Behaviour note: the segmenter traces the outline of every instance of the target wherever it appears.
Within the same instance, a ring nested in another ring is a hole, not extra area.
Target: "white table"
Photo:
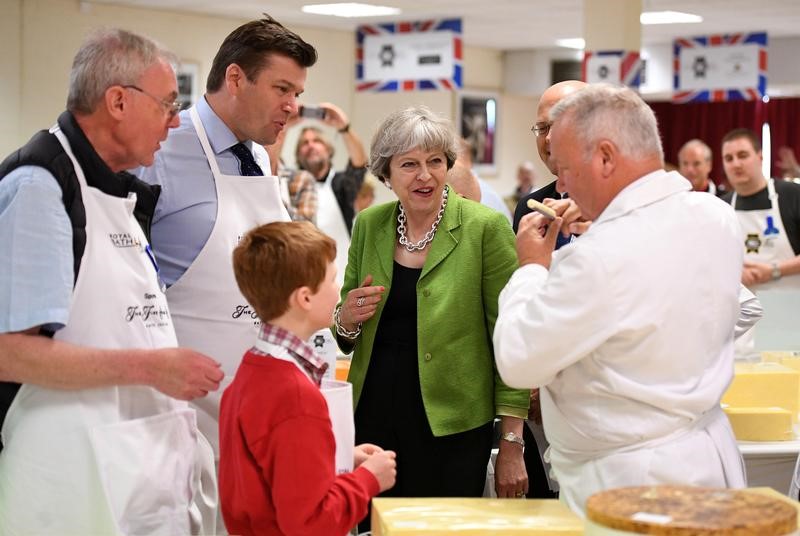
[[[765,486],[770,487],[783,494],[788,493],[800,449],[800,440],[792,441],[758,442],[739,441],[738,445],[745,462],[749,487],[758,487]]]

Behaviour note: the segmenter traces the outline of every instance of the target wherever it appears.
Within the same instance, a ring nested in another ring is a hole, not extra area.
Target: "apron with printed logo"
[[[347,382],[323,378],[320,390],[326,401],[336,447],[335,461],[336,475],[353,471],[355,434],[352,395],[352,385]],[[258,339],[255,346],[258,350],[275,358],[291,362],[308,378],[307,373],[289,354],[286,348]]]
[[[254,227],[274,221],[289,221],[289,216],[282,202],[278,176],[243,176],[222,174],[196,109],[191,108],[190,115],[213,175],[217,197],[217,211],[214,226],[202,250],[180,279],[166,291],[179,344],[195,349],[210,356],[220,362],[225,375],[219,390],[192,403],[198,412],[198,426],[212,444],[215,454],[219,457],[218,438],[219,405],[223,391],[231,382],[244,354],[256,340],[260,321],[255,311],[242,296],[235,279],[232,264],[232,253],[242,237]],[[269,169],[267,162],[258,162],[263,169]]]
[[[337,200],[332,188],[332,182],[335,170],[331,169],[324,183],[316,182],[318,196],[317,227],[333,239],[336,243],[337,248],[336,253],[337,281],[340,286],[343,282],[345,270],[347,263],[350,244],[350,236]]]
[[[778,263],[796,256],[788,239],[779,210],[778,199],[773,179],[768,179],[768,191],[770,202],[770,207],[766,209],[745,211],[741,210],[736,210],[737,218],[741,227],[745,261],[771,264]],[[754,328],[751,328],[735,341],[736,356],[740,359],[759,359],[755,351]],[[789,289],[800,289],[800,277],[787,277],[761,284],[752,290],[757,295],[759,291],[766,290]],[[737,195],[734,191],[730,204],[736,209]]]
[[[163,535],[213,533],[216,502],[216,484],[211,447],[198,431],[195,412],[186,404],[145,386],[119,386],[77,390],[52,390],[24,383],[10,407],[2,429],[4,449],[0,457],[0,535],[49,534],[65,535],[92,534]],[[89,185],[64,135],[57,126],[51,128],[74,165],[86,214],[86,246],[72,296],[68,324],[55,334],[55,339],[83,346],[113,349],[175,347],[176,341],[169,310],[160,286],[144,233],[134,217],[135,194],[126,199],[110,196]]]

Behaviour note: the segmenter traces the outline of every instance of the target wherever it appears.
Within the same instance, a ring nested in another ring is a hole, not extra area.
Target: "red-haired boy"
[[[344,535],[366,515],[370,499],[395,484],[395,453],[367,444],[355,447],[354,471],[337,475],[334,463],[336,447],[327,405],[319,387],[326,365],[305,342],[315,331],[332,324],[333,311],[339,296],[335,265],[336,247],[335,242],[309,222],[278,222],[261,226],[249,232],[233,253],[234,272],[240,289],[263,322],[255,347],[246,353],[233,381],[223,395],[220,414],[220,469],[219,482],[223,516],[228,533],[246,535]]]

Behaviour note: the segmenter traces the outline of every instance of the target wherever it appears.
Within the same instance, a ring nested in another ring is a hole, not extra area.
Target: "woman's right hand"
[[[375,313],[382,298],[382,294],[386,288],[382,286],[371,286],[373,279],[372,275],[368,274],[360,286],[349,291],[340,311],[340,319],[342,326],[346,329],[351,331],[356,329],[357,325],[370,319]]]

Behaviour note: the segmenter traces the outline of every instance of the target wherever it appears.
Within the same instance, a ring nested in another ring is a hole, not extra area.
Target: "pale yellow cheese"
[[[794,436],[792,425],[792,415],[788,410],[776,407],[772,408],[726,407],[724,410],[729,419],[736,438],[743,441],[779,441],[792,440]]]
[[[722,398],[722,403],[730,407],[738,408],[749,407],[758,407],[762,408],[779,407],[788,410],[795,422],[800,408],[800,371],[795,370],[777,363],[764,362],[766,363],[736,363],[735,368],[735,376],[728,390]]]
[[[759,353],[763,362],[768,362],[779,363],[783,365],[796,370],[800,370],[800,352],[790,351],[763,351]]]
[[[372,501],[372,536],[438,536],[455,535],[459,536],[510,535],[555,536],[577,536],[583,534],[584,526],[583,521],[558,500],[530,499],[402,498],[377,498]]]

